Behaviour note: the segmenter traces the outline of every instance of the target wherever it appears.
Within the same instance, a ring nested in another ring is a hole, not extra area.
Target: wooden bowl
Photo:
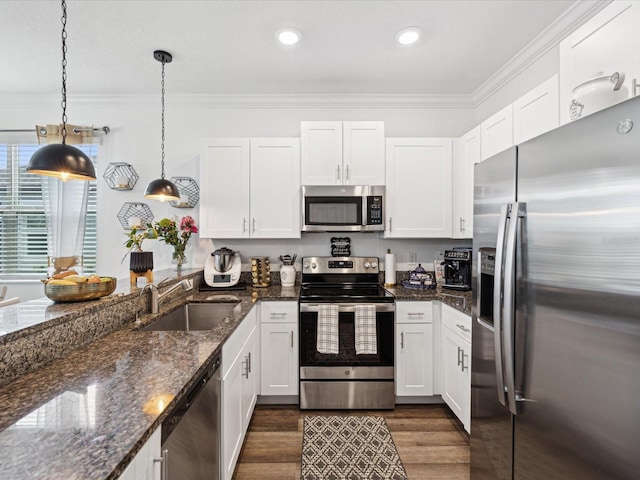
[[[93,283],[79,283],[75,285],[60,285],[45,283],[45,295],[55,302],[76,302],[92,300],[100,298],[109,295],[114,292],[117,284],[117,279],[113,277],[101,277],[111,279],[107,282]]]

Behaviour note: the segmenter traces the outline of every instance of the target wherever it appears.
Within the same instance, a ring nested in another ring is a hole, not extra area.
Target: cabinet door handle
[[[632,96],[635,96],[640,94],[640,83],[635,77],[632,81]]]
[[[346,181],[350,180],[350,167],[348,164],[346,167],[345,179]]]
[[[465,227],[464,225],[465,221],[463,217],[459,217],[460,229],[461,232],[463,232],[465,231]]]
[[[244,371],[242,374],[242,376],[248,379],[249,377],[249,361],[247,356],[245,356],[245,361],[244,359],[242,363],[243,365]]]
[[[290,333],[290,341],[291,347],[293,350],[294,346],[294,333],[292,330]]]
[[[252,219],[252,225],[253,233],[255,233],[256,229],[256,221],[255,217],[253,218]]]
[[[336,170],[336,180],[339,181],[340,181],[341,177],[341,171],[340,173],[341,167],[338,163]]]
[[[401,348],[404,349],[404,332],[401,332]]]
[[[243,218],[242,223],[242,232],[245,233],[246,233],[246,218]]]
[[[160,480],[168,480],[168,449],[163,449],[161,453],[161,458],[153,458],[153,463],[160,463],[161,468],[160,473]],[[153,474],[155,479],[155,467]]]
[[[389,217],[389,230],[391,233],[392,229],[392,217]]]
[[[462,365],[462,360],[461,355],[463,352],[461,348],[459,347],[457,347],[457,365],[460,366]]]
[[[471,330],[468,328],[464,327],[464,325],[458,324],[455,325],[466,333],[467,333]]]
[[[248,355],[248,372],[250,373],[252,370],[252,368],[251,363],[252,365],[251,358],[251,352],[249,352]]]
[[[465,366],[465,358],[468,358],[468,355],[465,355],[464,350],[461,349],[462,353],[461,371],[469,370],[468,369],[468,365]]]

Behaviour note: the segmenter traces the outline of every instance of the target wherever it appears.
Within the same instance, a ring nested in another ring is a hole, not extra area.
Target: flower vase
[[[186,254],[182,251],[174,250],[172,257],[172,264],[173,262],[176,266],[176,271],[181,271],[183,267],[183,264],[187,262]]]

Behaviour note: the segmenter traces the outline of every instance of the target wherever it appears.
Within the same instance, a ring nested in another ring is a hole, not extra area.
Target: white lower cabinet
[[[259,384],[259,355],[258,346],[257,307],[254,307],[225,343],[222,350],[222,422],[222,450],[223,480],[231,480],[235,467],[257,399]]]
[[[122,474],[120,475],[119,480],[161,480],[161,464],[159,460],[161,457],[161,427],[158,427],[136,455]]]
[[[447,305],[442,303],[442,329],[441,333],[442,377],[442,397],[453,412],[463,424],[465,429],[470,433],[470,411],[471,401],[470,397],[471,339],[471,318]]]
[[[396,396],[430,396],[434,394],[434,362],[433,323],[432,302],[412,301],[396,301],[396,343],[395,347],[396,357]]]
[[[261,356],[261,385],[260,392],[261,396],[280,395],[298,395],[298,381],[299,377],[298,358],[298,309],[297,302],[287,301],[276,301],[272,302],[261,302],[261,324],[260,328]]]

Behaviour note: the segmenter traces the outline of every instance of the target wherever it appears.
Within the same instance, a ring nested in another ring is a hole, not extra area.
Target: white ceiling
[[[573,0],[370,1],[332,0],[247,1],[137,0],[68,0],[68,90],[74,94],[146,94],[159,92],[161,66],[153,57],[153,50],[164,49],[173,54],[174,62],[166,66],[166,90],[172,94],[471,94],[573,4]],[[0,94],[50,94],[60,92],[60,54],[61,13],[60,2],[55,0],[0,0],[0,65]],[[410,48],[397,46],[394,41],[395,32],[406,26],[420,26],[426,34],[420,44]],[[293,48],[283,48],[276,43],[274,32],[284,26],[295,26],[303,32],[302,42]]]

